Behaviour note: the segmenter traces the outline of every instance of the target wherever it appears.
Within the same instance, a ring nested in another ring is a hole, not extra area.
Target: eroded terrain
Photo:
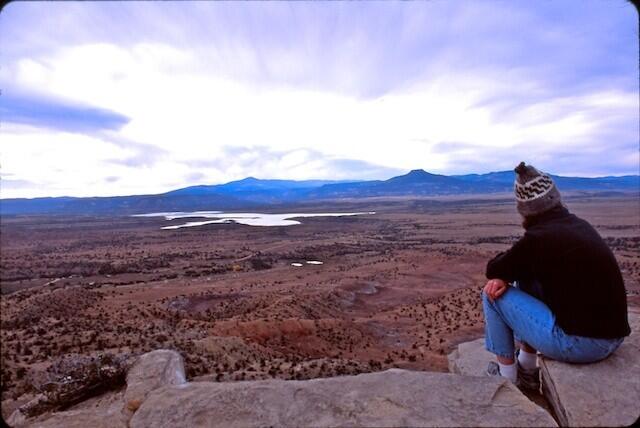
[[[376,211],[372,216],[301,218],[302,225],[282,227],[256,227],[233,224],[216,224],[176,230],[159,229],[172,223],[160,218],[126,217],[6,217],[1,223],[1,330],[2,408],[5,415],[46,387],[57,368],[74,358],[111,354],[125,357],[160,348],[176,349],[184,356],[189,379],[218,381],[267,378],[302,379],[374,371],[392,367],[446,372],[446,355],[458,342],[482,335],[480,295],[487,259],[507,248],[523,233],[511,198],[445,199],[379,200],[286,208],[285,212]],[[637,198],[612,197],[604,198],[574,197],[566,200],[570,209],[593,224],[613,249],[624,274],[630,305],[640,305],[640,235]]]

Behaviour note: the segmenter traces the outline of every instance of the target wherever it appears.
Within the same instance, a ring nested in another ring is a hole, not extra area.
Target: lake
[[[194,212],[166,212],[139,214],[133,215],[136,217],[163,217],[167,220],[174,220],[184,218],[203,218],[212,220],[190,221],[184,223],[162,227],[163,230],[171,230],[189,227],[195,227],[210,224],[223,224],[234,223],[243,224],[251,226],[288,226],[302,224],[293,218],[316,217],[333,217],[376,214],[373,212],[333,213],[281,213],[277,214],[255,213],[225,213],[221,211],[196,211]]]

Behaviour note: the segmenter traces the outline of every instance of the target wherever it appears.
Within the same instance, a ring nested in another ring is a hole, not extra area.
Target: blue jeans
[[[485,345],[487,350],[499,356],[513,359],[515,350],[514,338],[531,346],[547,357],[564,362],[577,363],[590,363],[604,359],[616,350],[625,338],[607,339],[586,337],[566,334],[556,323],[556,317],[544,303],[531,295],[517,288],[509,286],[505,292],[497,299],[492,302],[483,291],[482,296],[485,319]]]

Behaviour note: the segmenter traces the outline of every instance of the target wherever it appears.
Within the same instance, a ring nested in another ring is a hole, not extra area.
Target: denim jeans
[[[586,337],[566,334],[557,324],[555,316],[544,303],[531,295],[515,287],[509,286],[501,296],[492,302],[483,291],[482,296],[485,319],[485,345],[487,350],[499,356],[513,358],[515,349],[514,338],[531,346],[547,357],[564,362],[577,363],[590,363],[604,359],[616,350],[625,338],[606,339]]]

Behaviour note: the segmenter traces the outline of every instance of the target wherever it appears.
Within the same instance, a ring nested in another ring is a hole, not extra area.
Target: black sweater
[[[557,323],[567,334],[598,338],[615,338],[627,336],[630,332],[627,316],[626,293],[620,269],[612,252],[593,227],[587,222],[572,214],[564,207],[557,207],[534,218],[526,225],[524,236],[507,251],[499,254],[488,262],[486,273],[488,279],[498,278],[510,282],[520,280],[537,280],[542,288],[542,299],[556,316]]]

